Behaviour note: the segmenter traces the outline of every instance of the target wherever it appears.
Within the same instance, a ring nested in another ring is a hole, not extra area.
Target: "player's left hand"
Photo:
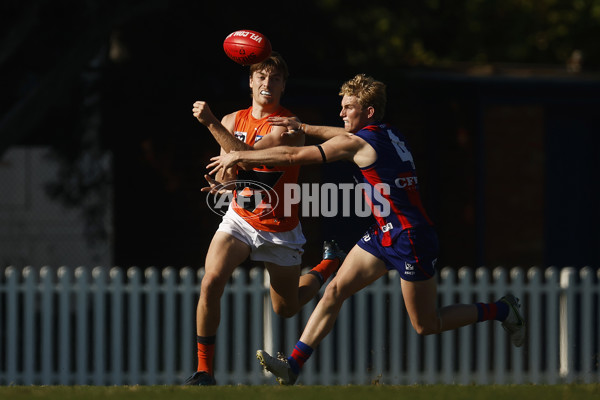
[[[231,152],[213,157],[209,160],[213,161],[205,167],[208,169],[213,168],[208,174],[212,175],[222,169],[226,169],[231,167],[238,162],[237,157],[237,152],[231,150]]]

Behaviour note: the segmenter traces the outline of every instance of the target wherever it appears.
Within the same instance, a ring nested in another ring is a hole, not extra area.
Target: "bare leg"
[[[313,275],[307,274],[300,276],[301,272],[301,266],[280,266],[272,263],[264,262],[269,273],[271,286],[270,293],[274,311],[280,316],[288,318],[298,313],[301,307],[316,295],[320,288],[319,280]]]
[[[447,306],[440,309],[437,306],[437,283],[435,277],[427,280],[413,282],[402,280],[401,284],[404,301],[408,313],[413,327],[419,335],[425,335],[434,334],[472,324],[477,321],[477,307],[473,304],[459,304]]]
[[[322,298],[313,312],[302,334],[300,341],[314,348],[326,337],[333,327],[343,303],[349,297],[387,273],[384,262],[357,246],[354,246],[348,255],[332,281],[328,285]]]
[[[235,268],[239,266],[248,256],[250,252],[250,247],[241,241],[226,233],[217,231],[213,237],[206,257],[205,270],[205,274],[202,280],[200,296],[197,307],[196,316],[197,336],[212,336],[216,334],[220,321],[220,300],[226,285]]]

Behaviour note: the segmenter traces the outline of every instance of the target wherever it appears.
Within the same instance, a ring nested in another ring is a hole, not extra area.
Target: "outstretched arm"
[[[286,128],[288,134],[306,133],[305,134],[319,139],[323,141],[326,141],[336,136],[340,135],[349,134],[343,128],[327,126],[310,125],[303,123],[296,118],[280,117],[271,117],[267,119],[273,126],[282,126]]]
[[[346,159],[352,161],[360,167],[370,165],[376,160],[377,156],[373,148],[362,139],[354,135],[346,133],[346,135],[339,135],[332,138],[321,145],[296,147],[286,146],[280,146],[268,149],[251,151],[232,152],[211,158],[212,163],[206,166],[213,169],[208,173],[212,174],[224,168],[229,168],[234,165],[240,163],[247,165],[297,165],[322,163]]]
[[[260,150],[248,151],[235,151],[217,156],[211,158],[212,163],[206,166],[214,169],[209,172],[209,175],[231,167],[239,163],[249,167],[253,166],[264,165],[274,166],[275,165],[296,165],[316,163],[321,162],[321,156],[318,149],[314,146],[293,147],[289,146],[278,146],[273,148]]]

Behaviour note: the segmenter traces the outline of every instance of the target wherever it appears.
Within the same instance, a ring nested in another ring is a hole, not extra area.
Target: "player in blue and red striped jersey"
[[[305,125],[293,118],[270,118],[272,125],[286,126],[289,132],[302,131],[325,141],[321,145],[298,147],[275,147],[267,150],[234,152],[213,158],[211,173],[238,163],[249,165],[281,165],[308,164],[348,159],[358,166],[357,181],[363,183],[367,203],[371,205],[376,222],[351,250],[312,314],[296,346],[288,358],[275,358],[262,350],[258,350],[257,357],[263,366],[274,374],[281,384],[294,384],[304,363],[310,356],[313,350],[332,329],[343,302],[355,293],[394,269],[400,273],[403,298],[413,327],[421,335],[435,334],[486,320],[500,320],[515,346],[521,346],[525,339],[525,321],[521,315],[519,300],[510,294],[493,303],[457,304],[437,308],[437,283],[434,277],[438,251],[438,239],[432,223],[425,211],[420,198],[414,160],[403,136],[397,129],[382,122],[386,101],[385,84],[364,75],[358,75],[341,86],[343,128]]]

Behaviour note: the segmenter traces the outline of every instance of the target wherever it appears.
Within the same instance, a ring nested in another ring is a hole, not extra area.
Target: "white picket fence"
[[[470,384],[600,382],[600,270],[587,267],[579,270],[551,268],[441,269],[439,277],[439,304],[464,303],[495,300],[509,291],[521,298],[528,321],[528,342],[520,349],[511,346],[499,323],[487,322],[434,336],[422,337],[415,334],[406,315],[397,274],[392,272],[346,302],[333,332],[326,338],[307,363],[300,379],[300,384],[365,384],[376,382],[383,384],[439,383]],[[195,332],[195,310],[202,270],[95,268],[8,268],[0,268],[0,384],[88,385],[179,384],[195,370],[196,358]],[[222,299],[222,319],[217,342],[215,366],[218,384],[273,384],[275,379],[263,373],[254,356],[256,349],[290,352],[318,299],[307,305],[297,317],[284,320],[272,313],[263,269],[237,269]]]

